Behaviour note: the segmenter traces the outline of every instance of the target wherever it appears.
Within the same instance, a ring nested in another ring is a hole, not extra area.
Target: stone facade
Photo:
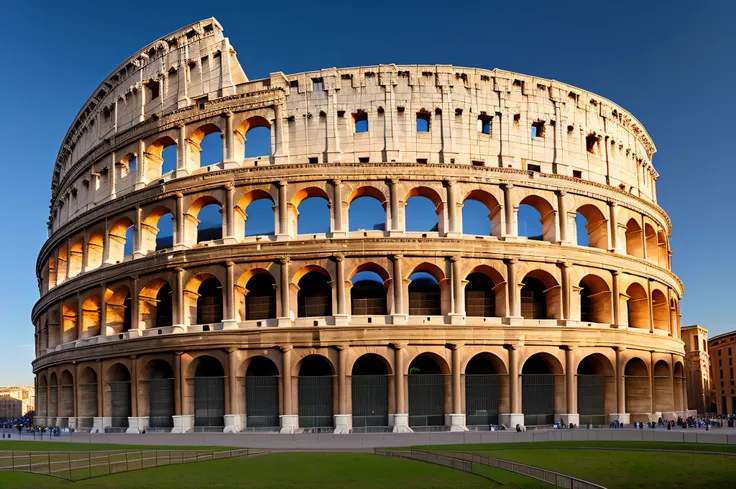
[[[370,429],[362,424],[399,431],[431,427],[465,431],[467,424],[537,424],[551,421],[602,423],[676,417],[687,410],[679,310],[684,285],[670,270],[670,219],[656,201],[655,146],[635,117],[605,98],[559,82],[503,71],[448,66],[388,65],[319,71],[248,81],[218,23],[210,18],[164,37],[134,55],[111,74],[79,112],[62,145],[53,173],[49,236],[39,255],[37,271],[41,296],[31,315],[36,328],[38,417],[48,424],[75,424],[80,428],[141,430],[154,425],[152,411],[165,412],[174,432],[213,428],[231,431],[254,428],[275,411],[281,429]],[[356,230],[350,226],[351,202],[360,197],[376,198],[385,213],[384,229]],[[329,232],[300,234],[300,203],[314,196],[329,201]],[[410,232],[406,205],[414,196],[429,198],[438,216],[436,230]],[[273,203],[274,233],[254,236],[247,234],[249,205],[264,198]],[[483,237],[464,233],[463,206],[469,199],[485,205],[491,232]],[[222,223],[215,239],[201,239],[198,213],[212,203],[221,207]],[[536,240],[519,234],[519,206],[531,205],[539,214],[543,234]],[[250,129],[270,130],[270,155],[245,158]],[[222,156],[216,164],[200,165],[203,138],[214,132],[222,136]],[[352,277],[368,270],[382,280],[381,294],[364,297]],[[160,218],[173,218],[173,242],[161,248],[156,241]],[[577,246],[576,216],[587,219],[587,247]],[[217,412],[223,426],[198,426],[204,412]],[[381,420],[368,420],[363,411],[378,399]],[[425,291],[412,277],[420,271],[435,283]],[[217,396],[200,405],[208,382],[216,386]],[[329,406],[308,405],[305,395],[317,393]],[[170,408],[161,408],[160,392],[170,388]],[[165,161],[164,148],[176,145],[176,154]],[[258,395],[268,390],[272,409]]]
[[[715,406],[715,411],[719,414],[736,414],[736,376],[734,376],[734,362],[736,362],[736,330],[715,337],[708,340],[708,351],[710,358],[711,399]]]
[[[708,413],[713,412],[711,404],[711,361],[708,349],[708,330],[700,325],[682,327],[682,339],[684,343],[686,353],[685,360],[685,370],[687,381],[688,406],[699,413]]]
[[[35,409],[35,390],[33,386],[6,386],[4,387],[0,387],[0,397],[6,397],[22,401],[19,408],[21,412],[18,416],[21,416]],[[1,415],[0,419],[2,419]]]

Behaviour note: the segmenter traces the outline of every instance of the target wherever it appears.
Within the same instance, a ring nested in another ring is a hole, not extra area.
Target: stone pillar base
[[[446,417],[446,425],[450,426],[450,432],[462,432],[469,431],[466,425],[466,414],[448,414]]]
[[[222,165],[224,170],[238,168],[241,166],[237,161],[233,160],[225,160],[227,161],[223,161]]]
[[[517,425],[519,425],[523,428],[525,428],[524,421],[524,417],[523,413],[515,413],[513,414],[500,414],[500,422],[502,425],[506,425],[509,430],[515,430]]]
[[[678,416],[679,415],[675,412],[663,412],[662,414],[662,418],[666,421],[676,421]]]
[[[222,238],[222,244],[228,245],[237,244],[237,238],[233,236],[226,236]]]
[[[128,417],[129,426],[125,433],[137,434],[145,432],[147,430],[149,422],[149,417]]]
[[[679,417],[683,418],[683,419],[688,417],[688,411],[677,411],[676,414]]]
[[[173,171],[173,178],[175,179],[185,177],[189,175],[189,174],[188,170],[184,169],[177,169]]]
[[[46,424],[46,417],[34,416],[33,420],[33,424],[36,426],[45,426]]]
[[[68,417],[68,426],[70,429],[74,429],[76,431],[78,428],[78,418],[74,417],[70,417],[69,419]]]
[[[288,434],[292,434],[296,432],[298,428],[298,415],[280,415],[280,427],[281,425],[280,433]]]
[[[389,426],[391,426],[394,433],[413,433],[413,430],[409,427],[408,422],[408,414],[389,414]]]
[[[351,433],[352,429],[352,415],[346,415],[334,415],[334,423],[335,427],[334,434],[347,434]]]
[[[292,322],[290,317],[281,317],[277,318],[277,326],[280,327],[286,327],[291,326]]]
[[[466,315],[463,313],[449,313],[448,315],[450,320],[450,324],[455,325],[465,325],[466,323]]]
[[[186,325],[182,324],[176,324],[172,325],[172,333],[182,333],[186,332],[187,328]]]
[[[226,433],[239,433],[243,428],[242,416],[239,414],[232,414],[228,415],[224,415],[224,420],[225,426],[223,432]]]
[[[505,324],[512,326],[519,326],[523,325],[524,318],[521,316],[508,316],[503,320]]]
[[[460,232],[455,232],[457,231],[452,232],[448,231],[449,232],[445,233],[445,237],[449,238],[453,238],[456,239],[462,237],[462,233]]]
[[[397,325],[404,325],[408,323],[408,315],[406,314],[392,314],[392,324]]]
[[[580,417],[579,414],[560,414],[561,422],[568,425],[571,423],[576,424],[574,425],[579,426]]]
[[[93,417],[93,424],[92,433],[104,433],[105,429],[111,425],[111,417]]]
[[[662,417],[662,412],[652,412],[654,413],[649,413],[649,421],[652,422],[657,422],[660,417]]]
[[[607,416],[609,416],[609,422],[612,422],[618,420],[620,424],[621,423],[626,424],[630,424],[630,414],[628,413],[611,413]]]
[[[193,431],[194,419],[194,415],[183,415],[175,416],[177,415],[173,416],[172,415],[174,426],[172,429],[171,433],[187,433]]]
[[[336,239],[345,239],[349,236],[347,231],[333,231],[330,236],[331,238]]]
[[[405,235],[405,231],[401,230],[389,230],[388,232],[389,237],[404,237]]]
[[[223,320],[222,322],[223,326],[223,330],[229,330],[238,329],[238,324],[237,320],[233,319],[229,319],[231,320]]]
[[[345,326],[349,325],[350,316],[346,314],[336,314],[332,317],[334,317],[336,326]]]

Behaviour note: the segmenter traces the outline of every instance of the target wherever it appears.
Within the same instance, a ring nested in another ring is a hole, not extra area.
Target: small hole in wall
[[[210,331],[210,326],[208,325],[204,325],[203,327],[203,331],[207,332]]]
[[[257,327],[261,327],[262,325],[262,321],[257,321]]]
[[[573,177],[576,178],[582,178],[582,171],[578,170],[573,170]]]
[[[161,329],[158,329],[158,335],[164,334],[163,333]]]
[[[318,326],[318,321],[316,320],[314,321],[313,322],[313,326]]]
[[[370,316],[368,319],[368,323],[370,324],[372,323],[372,319]]]
[[[309,157],[308,160],[309,164],[318,164],[318,157]]]

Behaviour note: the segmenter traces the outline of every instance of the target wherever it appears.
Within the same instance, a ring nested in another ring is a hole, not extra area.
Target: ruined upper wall
[[[132,55],[115,69],[98,87],[78,114],[66,135],[55,164],[52,182],[52,201],[58,192],[58,183],[67,171],[90,150],[101,142],[146,120],[198,102],[235,93],[235,86],[248,81],[227,38],[223,36],[222,27],[213,17],[189,25],[151,43]]]

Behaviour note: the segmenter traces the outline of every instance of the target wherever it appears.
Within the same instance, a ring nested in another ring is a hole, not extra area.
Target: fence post
[[[88,452],[88,464],[89,474],[89,478],[92,478],[92,473],[91,468],[92,470],[91,457],[91,452]]]
[[[108,475],[112,473],[112,469],[111,462],[110,452],[107,452],[108,458]]]
[[[68,452],[68,462],[69,478],[71,481],[72,477],[71,460],[71,452]]]
[[[50,476],[51,474],[51,467],[50,452],[47,452],[47,463],[48,461],[47,472]]]

